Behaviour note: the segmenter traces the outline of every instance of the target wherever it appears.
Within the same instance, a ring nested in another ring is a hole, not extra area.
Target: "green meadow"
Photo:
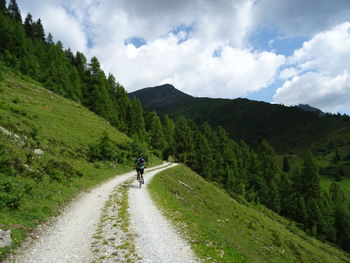
[[[281,217],[269,210],[258,205],[254,205],[240,200],[234,200],[219,188],[206,181],[185,166],[180,165],[162,172],[154,177],[149,187],[153,199],[175,226],[183,232],[198,256],[205,262],[322,262],[326,263],[333,262],[350,262],[349,255],[333,246],[322,242],[309,236],[298,228],[293,222]]]

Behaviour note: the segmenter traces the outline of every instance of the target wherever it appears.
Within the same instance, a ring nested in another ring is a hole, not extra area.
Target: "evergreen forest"
[[[117,129],[127,134],[133,141],[134,153],[142,153],[148,158],[153,155],[165,160],[174,160],[184,163],[208,181],[212,182],[224,190],[232,197],[242,202],[247,201],[263,205],[281,215],[297,222],[301,229],[323,241],[332,242],[350,253],[350,205],[337,182],[332,182],[327,189],[320,187],[320,170],[314,157],[310,151],[304,154],[302,164],[289,168],[288,159],[284,160],[283,169],[272,146],[263,138],[256,146],[249,145],[243,141],[234,141],[222,126],[212,126],[207,122],[199,124],[181,115],[174,119],[166,115],[159,115],[154,111],[144,110],[138,98],[130,99],[125,89],[112,74],[105,74],[97,57],[89,59],[81,52],[73,53],[69,48],[65,49],[60,41],[55,41],[53,35],[44,31],[41,19],[34,19],[30,13],[22,19],[16,0],[10,0],[8,6],[5,0],[0,0],[0,76],[7,71],[28,77],[42,84],[44,88],[80,104],[104,119]],[[111,160],[121,158],[110,148],[108,136],[104,135],[96,145],[90,145],[90,160]],[[5,158],[7,150],[0,146],[0,173],[9,177],[18,172],[13,161]],[[10,165],[14,169],[7,169]]]

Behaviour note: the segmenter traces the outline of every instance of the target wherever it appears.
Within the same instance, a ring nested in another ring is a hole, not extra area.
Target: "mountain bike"
[[[144,184],[144,181],[143,174],[141,174],[138,170],[137,172],[137,179],[139,183],[139,187],[141,190],[142,184]]]

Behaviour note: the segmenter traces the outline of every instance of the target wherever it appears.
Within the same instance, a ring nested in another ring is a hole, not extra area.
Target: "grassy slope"
[[[206,262],[336,262],[350,262],[349,255],[329,245],[308,236],[297,228],[293,223],[261,207],[254,207],[250,204],[241,204],[232,199],[220,189],[207,182],[183,165],[164,171],[153,179],[149,188],[152,196],[165,213],[174,223],[178,227],[187,233],[194,251]],[[192,191],[178,182],[182,181],[194,189]]]
[[[104,130],[116,145],[120,145],[121,150],[132,142],[126,135],[118,131],[96,115],[80,105],[48,91],[40,87],[40,85],[25,77],[20,77],[7,71],[0,82],[0,126],[18,135],[20,139],[16,141],[13,137],[5,136],[0,136],[0,140],[18,157],[19,162],[29,166],[33,170],[39,170],[50,160],[66,162],[83,175],[79,176],[68,176],[62,180],[54,180],[46,175],[38,178],[16,176],[15,181],[29,189],[21,199],[19,209],[13,210],[6,208],[0,210],[0,229],[11,229],[15,248],[30,230],[50,216],[57,214],[58,208],[68,202],[80,191],[93,186],[119,173],[130,170],[130,164],[127,160],[129,153],[125,150],[125,164],[107,163],[89,163],[87,159],[88,145],[98,141]],[[37,148],[44,150],[44,155],[40,157],[32,153]],[[1,249],[0,255],[6,253],[9,249]],[[3,180],[7,180],[5,176],[0,176]],[[28,158],[28,154],[33,156]]]

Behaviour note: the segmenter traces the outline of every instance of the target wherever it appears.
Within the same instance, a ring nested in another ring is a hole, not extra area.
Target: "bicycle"
[[[140,173],[140,171],[137,171],[137,180],[139,183],[139,187],[141,190],[142,184],[144,184],[144,181],[143,174]]]

